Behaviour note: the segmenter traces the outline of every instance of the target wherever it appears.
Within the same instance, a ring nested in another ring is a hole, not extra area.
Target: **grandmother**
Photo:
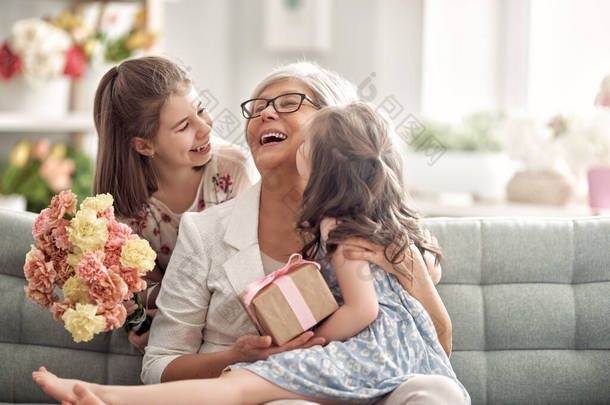
[[[310,63],[302,62],[281,67],[273,71],[255,88],[252,98],[241,105],[246,120],[246,136],[255,164],[261,175],[261,181],[233,200],[199,213],[185,213],[182,218],[177,244],[168,266],[157,302],[158,312],[154,320],[149,341],[143,361],[142,380],[147,384],[184,379],[218,377],[227,366],[234,363],[264,359],[274,353],[326,343],[320,338],[312,338],[313,332],[307,332],[280,347],[273,347],[269,336],[260,336],[236,296],[249,284],[282,267],[292,253],[301,251],[304,244],[295,227],[305,183],[298,174],[296,167],[296,151],[303,141],[305,123],[322,108],[357,101],[355,87],[340,76]],[[408,380],[381,402],[385,405],[407,404],[419,398],[428,398],[433,402],[436,395],[442,395],[443,386],[433,375]],[[359,244],[369,249],[359,253],[386,270],[393,268],[377,247]],[[427,257],[426,265],[435,284],[440,277],[440,267]],[[437,328],[438,334],[451,341],[451,321]],[[310,402],[285,400],[273,404],[310,404]],[[435,309],[421,302],[432,315]]]

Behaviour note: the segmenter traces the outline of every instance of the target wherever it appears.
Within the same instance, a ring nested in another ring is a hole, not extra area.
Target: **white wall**
[[[327,52],[269,52],[263,45],[264,2],[260,0],[182,0],[165,5],[165,21],[166,33],[164,44],[165,54],[177,57],[191,66],[200,87],[210,89],[224,107],[239,115],[239,103],[247,98],[259,80],[273,68],[281,64],[305,59],[315,61],[328,68],[337,71],[357,85],[374,72],[379,98],[395,93],[410,111],[419,110],[420,88],[421,29],[421,0],[389,0],[381,2],[373,0],[333,0],[331,6],[331,49]],[[173,29],[178,26],[187,28]]]
[[[529,81],[529,92],[527,102],[527,109],[545,115],[561,112],[580,112],[591,109],[602,78],[610,72],[610,2],[603,0],[581,0],[577,2],[569,0],[532,0],[531,5],[531,25],[529,57],[530,62]]]
[[[499,77],[499,48],[500,5],[498,0],[473,0],[465,1],[443,0],[429,0],[424,2],[423,19],[423,79],[422,110],[424,114],[445,119],[456,119],[475,110],[482,110],[496,107],[498,103]]]

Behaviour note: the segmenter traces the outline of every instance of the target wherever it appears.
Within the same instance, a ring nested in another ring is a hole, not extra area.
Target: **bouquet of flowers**
[[[76,194],[79,201],[89,196],[92,187],[94,166],[92,160],[82,152],[77,149],[69,147],[61,143],[53,145],[48,139],[44,138],[34,142],[23,140],[18,142],[13,149],[0,175],[0,194],[8,195],[13,194],[23,195],[27,202],[27,211],[38,212],[48,206],[54,194],[69,188]]]
[[[145,10],[143,9],[136,16],[132,27],[127,34],[115,39],[109,40],[102,29],[86,22],[82,16],[65,11],[58,17],[53,19],[31,18],[17,21],[12,28],[10,37],[0,45],[0,79],[7,81],[21,73],[29,83],[36,84],[56,78],[63,75],[73,79],[79,79],[98,52],[104,52],[106,62],[118,62],[131,56],[134,51],[151,47],[156,40],[156,34],[144,29],[144,20]]]
[[[42,211],[35,221],[32,232],[37,243],[26,256],[24,271],[28,284],[24,289],[27,297],[33,302],[46,309],[50,307],[54,319],[62,321],[75,342],[90,341],[95,334],[124,326],[127,316],[123,301],[131,298],[133,294],[146,288],[146,282],[140,277],[154,268],[156,256],[147,241],[133,234],[130,227],[115,220],[112,195],[104,194],[86,198],[80,206],[80,210],[76,212],[77,198],[71,191],[63,191],[52,199],[50,206]],[[62,300],[56,293],[56,286],[62,291]]]

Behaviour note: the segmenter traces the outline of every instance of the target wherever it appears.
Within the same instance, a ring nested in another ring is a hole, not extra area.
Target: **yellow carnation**
[[[128,240],[123,246],[120,260],[122,265],[128,267],[134,267],[138,268],[139,273],[144,274],[154,268],[155,264],[156,254],[149,244],[147,240],[141,239],[136,239],[132,240]]]
[[[73,269],[77,269],[83,255],[83,252],[79,248],[75,246],[72,253],[68,254],[66,261]]]
[[[82,341],[90,341],[94,335],[103,331],[106,327],[107,322],[105,317],[100,315],[96,315],[97,311],[97,305],[89,304],[84,304],[76,303],[76,310],[72,309],[67,309],[62,318],[65,324],[65,329],[71,333],[74,341],[78,343]]]
[[[64,297],[69,299],[75,303],[90,303],[88,292],[89,292],[88,287],[84,283],[82,279],[77,276],[71,276],[65,283],[62,290]]]
[[[97,213],[100,213],[104,211],[108,208],[113,205],[113,198],[111,194],[105,193],[107,194],[99,194],[94,197],[87,197],[81,204],[81,209],[89,209],[93,210]]]
[[[98,218],[95,210],[91,209],[81,209],[76,214],[67,230],[69,239],[72,244],[77,247],[83,252],[101,250],[104,246],[108,237],[107,222],[104,217]]]

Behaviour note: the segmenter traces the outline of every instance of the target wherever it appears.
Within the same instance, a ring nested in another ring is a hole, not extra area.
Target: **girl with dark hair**
[[[324,338],[329,344],[273,354],[265,360],[230,365],[230,371],[215,379],[187,380],[143,387],[105,386],[85,383],[85,388],[106,402],[114,404],[133,403],[160,404],[169,402],[185,404],[255,404],[280,399],[314,400],[320,404],[373,403],[403,384],[416,386],[421,378],[435,382],[437,392],[421,395],[413,386],[403,403],[470,404],[470,397],[453,372],[448,357],[438,339],[431,317],[448,317],[421,257],[421,251],[433,251],[438,258],[440,250],[437,244],[428,240],[418,222],[416,213],[407,200],[402,178],[402,162],[385,121],[366,104],[352,104],[345,107],[328,107],[317,113],[303,129],[305,142],[297,150],[297,171],[306,183],[298,226],[306,243],[302,252],[310,258],[322,259],[324,276],[341,307],[315,329],[315,335]],[[366,261],[348,259],[343,253],[354,236],[384,247],[387,260],[398,265],[406,260],[413,263],[410,273],[397,266],[391,273]],[[76,380],[59,379],[44,369],[34,373],[34,378],[46,392],[63,401],[76,401],[73,391]]]
[[[211,140],[212,121],[200,99],[187,72],[177,64],[163,58],[152,56],[128,60],[111,69],[103,76],[97,90],[94,103],[94,119],[99,139],[99,143],[93,190],[94,194],[109,193],[113,195],[115,212],[119,220],[131,226],[135,232],[148,241],[157,254],[156,268],[147,274],[148,281],[157,283],[156,287],[143,296],[146,306],[154,315],[155,301],[158,289],[176,242],[180,220],[184,212],[197,212],[232,198],[251,185],[256,172],[253,166],[248,164],[246,156],[235,146]],[[128,339],[143,353],[148,339],[148,332],[138,336],[132,331]],[[133,312],[134,303],[127,307]]]

